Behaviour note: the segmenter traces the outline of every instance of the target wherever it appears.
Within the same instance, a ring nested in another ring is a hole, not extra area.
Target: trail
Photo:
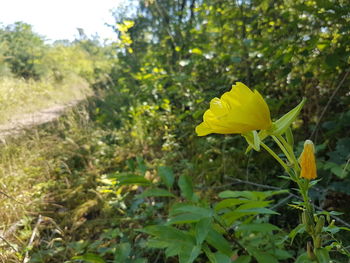
[[[53,106],[36,112],[24,114],[17,115],[12,118],[6,123],[0,125],[0,140],[4,140],[6,137],[15,135],[19,134],[25,130],[39,125],[51,122],[57,119],[67,110],[78,104],[82,100],[74,100],[70,102],[63,104]]]

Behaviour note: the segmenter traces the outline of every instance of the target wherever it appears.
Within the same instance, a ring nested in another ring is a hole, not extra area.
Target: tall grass
[[[81,100],[92,94],[92,91],[86,81],[76,75],[71,74],[60,81],[55,81],[52,77],[37,81],[31,79],[27,80],[10,77],[4,77],[0,78],[0,123],[4,123],[19,115],[26,113],[30,113],[58,104],[62,104],[76,100]]]
[[[26,251],[30,251],[33,244],[30,240],[38,221],[39,215],[43,215],[41,224],[37,224],[40,228],[49,223],[49,229],[58,225],[51,219],[51,214],[42,212],[43,207],[58,207],[53,200],[57,198],[57,191],[50,191],[57,188],[57,182],[62,180],[56,177],[60,174],[64,177],[63,181],[70,185],[70,171],[66,162],[76,154],[77,141],[89,138],[93,132],[84,104],[66,113],[64,117],[54,123],[50,123],[38,130],[34,129],[19,137],[9,138],[5,143],[0,145],[0,247],[0,263],[18,262],[25,262]],[[39,238],[37,233],[34,242]],[[62,183],[61,187],[66,188]]]

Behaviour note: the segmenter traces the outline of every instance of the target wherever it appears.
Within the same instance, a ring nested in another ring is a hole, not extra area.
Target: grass
[[[4,123],[21,114],[30,113],[59,104],[64,104],[76,100],[81,100],[92,94],[92,91],[86,81],[75,75],[71,75],[60,81],[55,81],[51,78],[47,78],[39,81],[31,80],[18,79],[11,77],[4,77],[0,78],[0,123]]]
[[[20,138],[12,138],[0,147],[0,196],[0,223],[0,263],[19,262],[24,262],[26,251],[31,249],[37,238],[33,233],[40,214],[43,222],[39,224],[40,230],[45,225],[57,225],[52,217],[56,216],[45,211],[45,207],[59,210],[60,206],[55,202],[62,188],[67,189],[71,184],[73,174],[70,168],[71,164],[67,164],[73,160],[77,166],[85,166],[86,160],[84,156],[79,161],[79,140],[86,141],[93,133],[92,128],[86,118],[84,107],[80,107],[78,110],[72,111],[55,123],[48,124],[39,130],[33,130],[28,132]],[[32,235],[34,235],[34,241],[30,242]]]

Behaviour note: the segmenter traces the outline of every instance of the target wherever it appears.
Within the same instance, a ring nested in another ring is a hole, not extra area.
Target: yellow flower
[[[304,144],[304,148],[299,158],[299,162],[301,167],[301,170],[300,177],[310,180],[317,178],[316,164],[314,152],[314,145],[312,141],[310,140],[306,140]]]
[[[237,82],[236,85],[233,85],[231,91],[224,93],[219,100],[219,98],[215,98],[211,100],[209,109],[204,114],[202,123],[196,127],[196,133],[200,136],[204,136],[211,133],[228,134],[239,134],[254,130],[265,130],[270,128],[272,124],[269,109],[266,103],[258,91],[255,90],[254,92],[241,82]]]

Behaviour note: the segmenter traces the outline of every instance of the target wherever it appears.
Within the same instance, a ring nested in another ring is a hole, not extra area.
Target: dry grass
[[[81,100],[93,93],[86,81],[79,77],[74,75],[72,75],[59,82],[56,82],[48,78],[40,81],[17,79],[9,77],[0,78],[0,123],[5,123],[14,117],[22,114],[34,112],[54,105],[67,103],[73,100]]]
[[[50,124],[46,124],[45,128],[33,129],[20,137],[8,138],[5,143],[0,143],[0,254],[0,263],[23,263],[26,250],[31,249],[30,239],[34,232],[35,224],[42,213],[41,208],[46,205],[51,205],[51,195],[55,195],[49,190],[57,183],[55,175],[66,168],[64,158],[69,158],[69,154],[65,152],[67,145],[66,140],[59,135],[62,134],[80,138],[81,133],[88,132],[88,123],[87,114],[83,106],[80,110],[72,110],[62,119]],[[34,238],[34,244],[40,238],[37,234]]]

